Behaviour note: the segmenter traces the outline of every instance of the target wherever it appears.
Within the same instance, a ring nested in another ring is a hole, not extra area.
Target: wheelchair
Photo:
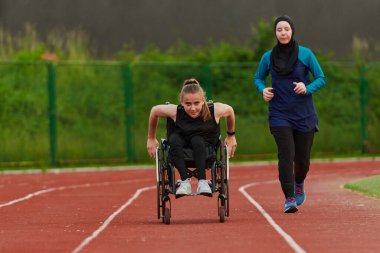
[[[221,140],[220,136],[216,146],[208,146],[206,150],[207,151],[206,170],[211,170],[211,180],[208,181],[213,194],[208,197],[212,197],[214,193],[218,193],[217,204],[218,208],[217,212],[221,223],[225,222],[225,217],[229,217],[229,166],[228,147],[222,145]],[[170,194],[174,194],[176,198],[183,197],[175,195],[176,190],[179,185],[175,180],[175,168],[169,153],[170,145],[166,139],[162,139],[160,145],[156,150],[156,166],[157,188],[157,213],[158,219],[162,219],[163,224],[170,224],[171,216],[171,203]],[[197,178],[197,170],[192,170],[189,168],[195,168],[192,148],[184,148],[184,153],[188,176]],[[167,118],[167,138],[175,129],[175,123],[171,118]],[[185,196],[196,196],[201,194],[193,193]]]

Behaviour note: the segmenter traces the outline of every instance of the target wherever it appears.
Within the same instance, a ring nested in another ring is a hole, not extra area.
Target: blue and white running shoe
[[[304,190],[304,182],[300,183],[302,184],[297,184],[296,182],[295,187],[295,197],[296,203],[298,206],[304,203],[306,199],[306,194]]]
[[[286,197],[284,209],[284,213],[294,213],[298,211],[297,205],[294,197],[288,197],[287,199]]]

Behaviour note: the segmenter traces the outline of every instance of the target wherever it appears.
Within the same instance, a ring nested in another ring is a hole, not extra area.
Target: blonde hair
[[[181,102],[185,94],[192,94],[201,93],[203,102],[204,102],[200,113],[200,117],[205,121],[211,119],[211,113],[206,100],[206,94],[200,84],[196,79],[192,78],[193,79],[188,79],[184,81],[181,92],[180,93],[179,98]]]

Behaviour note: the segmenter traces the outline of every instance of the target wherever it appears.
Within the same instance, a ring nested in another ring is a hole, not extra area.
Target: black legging
[[[181,179],[184,180],[188,178],[187,170],[185,161],[184,156],[183,147],[190,147],[193,151],[195,166],[197,170],[198,174],[198,179],[206,179],[206,174],[205,170],[206,164],[206,142],[203,137],[197,136],[192,137],[191,139],[187,140],[184,137],[177,133],[172,133],[169,138],[171,156],[174,162],[174,166],[178,169]]]
[[[278,150],[278,163],[279,179],[281,183],[282,190],[286,198],[294,196],[294,183],[302,183],[306,177],[309,170],[310,162],[310,154],[314,136],[314,130],[307,132],[301,132],[288,127],[271,127],[270,130],[276,142]]]

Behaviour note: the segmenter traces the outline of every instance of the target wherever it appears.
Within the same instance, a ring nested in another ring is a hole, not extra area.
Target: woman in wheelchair
[[[237,144],[235,134],[235,118],[233,108],[227,104],[219,103],[207,103],[204,91],[196,79],[189,79],[184,81],[182,89],[179,96],[180,104],[178,105],[169,104],[165,105],[157,105],[152,107],[149,118],[149,124],[147,146],[148,152],[151,157],[155,157],[156,149],[159,145],[156,136],[156,131],[159,117],[171,118],[175,123],[175,131],[168,138],[170,146],[170,152],[174,165],[177,169],[181,178],[180,184],[175,195],[187,195],[192,193],[189,175],[188,176],[184,155],[183,148],[187,147],[193,150],[195,168],[197,169],[198,184],[197,193],[207,195],[212,193],[211,189],[206,179],[206,149],[208,145],[217,145],[219,138],[219,119],[225,116],[227,124],[227,136],[224,143],[229,146],[229,156],[233,158]]]

